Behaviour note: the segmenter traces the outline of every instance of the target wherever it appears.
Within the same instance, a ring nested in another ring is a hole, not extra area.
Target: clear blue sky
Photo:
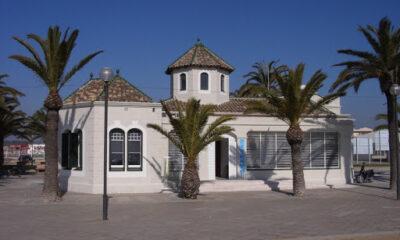
[[[340,0],[332,1],[195,1],[78,1],[74,0],[64,1],[48,0],[44,1],[0,0],[0,73],[9,73],[8,83],[24,92],[26,96],[22,99],[22,109],[30,113],[42,106],[47,90],[35,76],[16,62],[8,59],[11,54],[26,54],[23,48],[10,38],[14,36],[24,37],[28,33],[45,34],[49,25],[57,25],[79,29],[80,33],[71,63],[91,52],[102,49],[106,51],[90,63],[62,90],[62,95],[66,96],[88,79],[90,72],[98,73],[101,67],[108,66],[120,70],[123,76],[156,100],[169,97],[169,77],[163,72],[171,62],[195,43],[197,37],[201,38],[202,42],[226,60],[236,68],[231,77],[231,90],[238,88],[244,81],[242,76],[250,70],[253,63],[257,61],[278,59],[283,63],[293,66],[301,62],[307,63],[306,76],[321,68],[328,74],[329,78],[321,93],[325,93],[339,71],[333,64],[346,60],[345,56],[341,56],[335,51],[342,48],[367,49],[368,45],[357,30],[357,25],[376,24],[384,16],[390,17],[396,26],[400,26],[400,0],[373,1],[369,0],[358,1]],[[351,91],[342,101],[344,113],[351,113],[356,120],[356,126],[373,126],[377,123],[373,119],[376,113],[386,111],[385,100],[377,84],[372,81],[363,86],[357,95]]]

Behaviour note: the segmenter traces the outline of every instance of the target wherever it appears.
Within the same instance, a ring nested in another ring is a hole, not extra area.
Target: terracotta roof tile
[[[214,107],[214,112],[217,113],[241,113],[245,112],[246,108],[248,102],[256,100],[257,99],[245,98],[229,98],[231,99],[227,102],[217,105],[213,105]],[[177,110],[175,103],[176,101],[182,108],[184,107],[186,103],[184,102],[172,99],[169,99],[165,101],[167,108],[173,111]]]
[[[226,70],[230,73],[235,69],[201,43],[197,43],[174,62],[166,69],[166,73],[169,74],[175,69],[190,67],[212,67]]]
[[[109,101],[128,102],[152,102],[151,98],[149,97],[122,77],[117,76],[112,80],[110,81],[109,90]],[[104,95],[103,91],[104,87],[104,81],[100,79],[91,79],[78,89],[76,90],[69,96],[64,100],[64,104],[74,104],[79,102],[83,102],[104,101]]]

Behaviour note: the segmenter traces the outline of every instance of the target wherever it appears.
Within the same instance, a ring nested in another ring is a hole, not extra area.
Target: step
[[[271,190],[271,187],[262,180],[216,180],[214,181],[206,181],[202,182],[200,188],[200,192],[221,192],[242,191],[262,191]]]

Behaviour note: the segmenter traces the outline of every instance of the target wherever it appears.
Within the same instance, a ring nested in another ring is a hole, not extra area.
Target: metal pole
[[[400,170],[398,158],[399,143],[398,134],[398,129],[397,122],[398,124],[397,107],[397,99],[398,98],[394,97],[394,101],[393,103],[395,111],[394,121],[395,121],[397,127],[396,130],[395,145],[395,149],[396,153],[395,156],[397,156],[397,159],[392,159],[397,162],[396,166],[397,176],[396,180],[397,184],[396,191],[397,200],[400,200],[400,189],[399,185],[400,183],[400,179],[399,174]]]
[[[104,87],[105,96],[104,105],[104,133],[104,173],[103,194],[103,220],[108,220],[108,206],[107,185],[107,157],[108,137],[108,85],[109,85],[108,81],[103,81],[105,82]]]

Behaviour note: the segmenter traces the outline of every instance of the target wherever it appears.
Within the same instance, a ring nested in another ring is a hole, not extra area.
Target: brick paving
[[[262,192],[213,193],[201,195],[198,200],[183,200],[170,193],[156,194],[129,194],[112,196],[110,203],[109,221],[101,222],[101,195],[67,193],[59,203],[44,203],[40,197],[42,175],[33,175],[0,180],[0,239],[40,240],[47,239],[100,239],[219,239],[309,239],[378,239],[400,239],[400,202],[394,200],[394,193],[386,189],[373,187],[356,187],[340,189],[308,190],[306,198],[296,199],[284,193],[267,191]]]

